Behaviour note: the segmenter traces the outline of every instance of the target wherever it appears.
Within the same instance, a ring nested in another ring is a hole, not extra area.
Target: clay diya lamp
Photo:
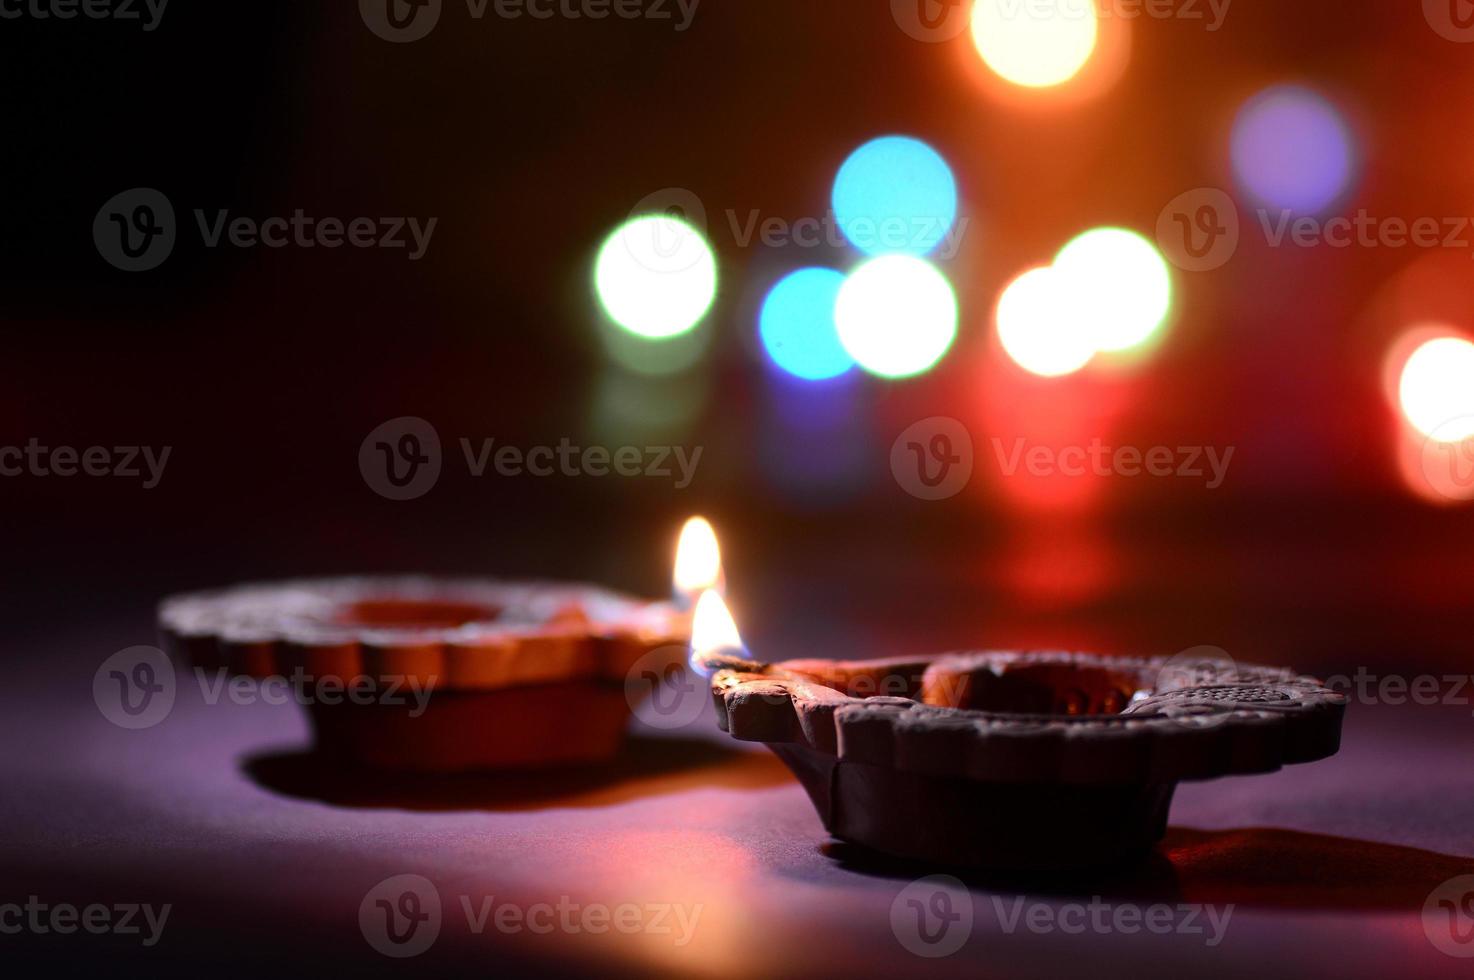
[[[683,661],[690,620],[667,603],[653,603],[588,586],[411,577],[342,579],[254,585],[169,598],[160,605],[159,621],[166,646],[195,667],[258,679],[284,678],[300,692],[314,729],[318,751],[350,763],[403,770],[446,771],[519,768],[596,762],[610,758],[619,749],[630,712],[650,685],[626,683],[636,666],[659,675]]]
[[[1315,680],[1278,669],[1211,660],[1182,667],[1176,658],[1117,658],[1065,653],[965,653],[915,660],[860,662],[809,660],[763,665],[721,650],[692,653],[692,664],[709,676],[720,728],[740,740],[765,742],[798,776],[832,836],[885,855],[940,865],[1009,872],[1069,871],[1120,866],[1147,855],[1164,834],[1177,782],[1273,772],[1283,765],[1321,760],[1337,752],[1346,699]]]

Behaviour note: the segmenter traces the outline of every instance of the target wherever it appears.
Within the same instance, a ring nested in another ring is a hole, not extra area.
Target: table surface
[[[1474,871],[1474,722],[1469,705],[1415,707],[1352,703],[1340,753],[1330,760],[1261,777],[1182,785],[1159,857],[1130,875],[1082,883],[971,880],[950,907],[972,925],[959,951],[922,961],[904,947],[890,917],[903,889],[930,871],[878,862],[828,839],[803,792],[765,748],[727,741],[706,718],[675,732],[638,727],[621,761],[596,773],[439,779],[371,777],[331,768],[309,755],[306,720],[295,705],[209,703],[187,675],[170,717],[152,729],[129,733],[104,720],[91,698],[92,674],[110,651],[148,639],[143,619],[81,627],[20,650],[0,717],[2,902],[171,904],[170,917],[156,946],[123,936],[0,936],[18,956],[103,963],[122,973],[182,970],[205,954],[213,972],[253,972],[265,966],[423,972],[460,969],[693,976],[946,975],[1184,975],[1309,974],[1467,976],[1471,963],[1439,952],[1424,930],[1423,904],[1440,883]],[[443,903],[439,939],[415,960],[390,960],[373,951],[359,927],[359,907],[375,884],[404,873],[430,880]],[[472,928],[489,897],[492,908],[561,904],[573,929]],[[647,930],[601,931],[587,908],[639,904]],[[1133,929],[1133,911],[1170,906],[1170,934]]]

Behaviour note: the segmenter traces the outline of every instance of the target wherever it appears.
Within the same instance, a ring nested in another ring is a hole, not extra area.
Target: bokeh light
[[[849,241],[867,255],[896,254],[927,256],[945,239],[956,219],[958,202],[956,182],[951,169],[941,155],[925,143],[909,137],[887,136],[868,142],[855,151],[840,168],[833,188],[832,205],[838,226]]]
[[[645,215],[632,219],[613,233],[602,246],[596,262],[595,283],[599,300],[610,319],[625,330],[646,339],[665,339],[685,334],[704,318],[714,299],[717,279],[715,257],[703,234],[689,223],[668,215]]]
[[[1097,45],[1099,26],[1094,0],[1066,0],[1045,4],[1016,0],[976,0],[972,16],[972,35],[977,51],[989,68],[1007,81],[1024,87],[1041,88],[1059,85],[1076,76],[1089,60]]]
[[[1337,109],[1315,92],[1296,86],[1276,86],[1259,93],[1240,110],[1231,135],[1231,156],[1237,179],[1261,204],[1307,214],[1322,212],[1345,192],[1353,175],[1353,146],[1349,129]]]
[[[1474,437],[1474,344],[1462,337],[1444,336],[1426,341],[1409,356],[1402,370],[1399,388],[1399,400],[1406,419],[1417,431],[1439,442],[1457,443]]]
[[[1053,267],[1041,267],[1024,272],[1005,288],[998,302],[995,318],[999,339],[1006,353],[1022,368],[1041,377],[1059,377],[1079,371],[1090,362],[1096,351],[1064,277]]]
[[[1166,322],[1172,303],[1172,280],[1168,265],[1154,244],[1135,232],[1117,228],[1099,228],[1088,231],[1069,242],[1055,259],[1054,268],[1077,310],[1095,350],[1105,352],[1125,351],[1144,345],[1154,337]]]
[[[765,300],[760,314],[759,331],[764,348],[774,364],[791,375],[813,381],[835,378],[853,369],[855,362],[840,342],[835,321],[835,307],[846,276],[832,269],[806,268],[788,275],[773,287]]]
[[[909,256],[895,255],[874,259],[860,266],[846,279],[838,297],[835,316],[841,342],[848,353],[866,371],[885,378],[903,378],[921,374],[933,367],[949,350],[957,334],[958,308],[954,291],[944,275],[926,261]]]

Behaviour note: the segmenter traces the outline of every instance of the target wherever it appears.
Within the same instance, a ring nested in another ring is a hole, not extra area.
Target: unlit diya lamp
[[[1172,794],[1179,781],[1273,772],[1284,765],[1320,760],[1337,752],[1346,699],[1317,681],[1282,669],[1209,660],[1182,666],[1176,658],[1117,658],[1065,653],[963,653],[911,660],[859,662],[800,660],[768,665],[749,660],[723,600],[714,593],[701,597],[693,627],[692,666],[709,677],[719,726],[737,740],[764,742],[799,778],[831,835],[882,854],[940,865],[1003,871],[1064,871],[1115,866],[1146,856],[1165,833]]]
[[[673,602],[649,602],[594,586],[420,577],[350,578],[251,585],[168,598],[159,607],[161,633],[174,656],[199,668],[254,679],[282,678],[302,690],[319,751],[350,763],[402,770],[443,771],[520,768],[605,761],[619,750],[631,711],[651,688],[629,682],[635,672],[660,676],[685,660],[692,595],[721,582],[720,557],[709,525],[693,520],[682,534]]]

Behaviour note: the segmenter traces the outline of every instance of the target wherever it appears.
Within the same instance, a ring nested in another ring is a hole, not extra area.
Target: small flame
[[[742,658],[745,654],[745,648],[734,619],[725,601],[718,592],[709,589],[701,593],[696,605],[692,624],[690,661],[693,668],[703,674],[715,673],[712,665],[726,658]]]
[[[703,517],[693,517],[687,521],[681,532],[675,559],[673,582],[676,597],[688,608],[702,592],[712,589],[721,590],[724,584],[720,547],[713,526]]]

